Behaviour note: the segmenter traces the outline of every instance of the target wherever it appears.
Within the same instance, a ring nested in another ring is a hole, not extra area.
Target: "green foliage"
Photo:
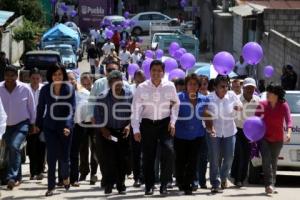
[[[0,0],[0,9],[3,10],[11,11],[15,12],[17,16],[25,15],[24,16],[25,18],[31,21],[35,22],[39,24],[43,24],[45,21],[45,14],[43,11],[41,3],[39,0]]]
[[[13,31],[13,38],[18,42],[19,42],[23,40],[25,45],[25,52],[35,49],[36,46],[44,30],[43,29],[38,23],[35,23],[26,19],[24,19],[24,23],[22,27],[15,28]]]

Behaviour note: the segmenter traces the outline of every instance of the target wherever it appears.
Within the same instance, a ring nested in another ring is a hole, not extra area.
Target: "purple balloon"
[[[77,12],[74,10],[71,11],[71,16],[74,17],[77,15]]]
[[[195,56],[190,53],[186,53],[182,55],[180,59],[180,63],[183,68],[185,69],[189,69],[193,67],[195,65],[196,61]]]
[[[147,79],[150,79],[150,65],[153,60],[154,59],[147,58],[142,64],[142,69],[144,72]]]
[[[156,59],[161,59],[162,58],[164,54],[163,50],[159,49],[157,49],[156,52]]]
[[[176,51],[177,50],[181,47],[180,46],[177,42],[172,42],[170,45],[168,51],[169,49],[169,53],[171,56],[175,56],[174,55]]]
[[[135,25],[135,22],[132,20],[129,21],[129,26],[132,27]]]
[[[270,66],[266,66],[264,69],[264,74],[266,78],[271,78],[273,76],[274,72],[274,68],[273,67],[269,65]]]
[[[185,72],[183,70],[179,69],[173,69],[169,74],[169,75],[168,79],[171,80],[178,78],[185,78]]]
[[[105,33],[106,38],[111,39],[112,38],[114,34],[112,30],[106,30]]]
[[[213,61],[213,65],[215,69],[219,74],[224,75],[228,75],[233,69],[235,65],[235,61],[232,55],[229,53],[225,51],[222,51],[215,55]]]
[[[149,58],[153,59],[154,55],[154,52],[150,50],[147,50],[145,53],[145,57],[148,58]]]
[[[255,142],[260,140],[264,137],[266,129],[265,124],[261,118],[256,116],[253,116],[246,119],[243,125],[243,129],[246,137],[252,142]]]
[[[62,3],[61,6],[61,10],[65,12],[67,12],[68,8],[65,4],[66,3]]]
[[[129,75],[132,77],[133,77],[135,72],[139,69],[139,66],[136,64],[131,64],[128,66],[128,70],[127,70]]]
[[[242,50],[242,55],[244,59],[247,63],[251,65],[255,65],[259,63],[263,57],[263,50],[261,46],[258,43],[254,42],[247,42],[249,43],[245,44]]]
[[[106,17],[103,21],[103,24],[107,26],[111,25],[111,21],[108,19]]]
[[[169,73],[170,72],[175,69],[178,68],[178,64],[176,60],[172,58],[169,58],[164,61],[165,67],[165,72]]]
[[[185,48],[182,48],[178,49],[181,50],[184,54],[188,52],[187,51]]]
[[[129,12],[127,10],[124,14],[124,17],[127,18],[129,17]]]
[[[181,50],[179,49],[175,52],[174,57],[176,60],[180,60],[180,59],[185,53]]]
[[[181,7],[183,8],[187,6],[187,0],[181,0],[180,3]]]

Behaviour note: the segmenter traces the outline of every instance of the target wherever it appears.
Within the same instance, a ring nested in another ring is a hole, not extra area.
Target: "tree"
[[[15,12],[17,16],[19,16],[24,15],[24,16],[26,19],[39,24],[41,25],[44,24],[45,20],[45,14],[43,11],[42,6],[39,0],[0,0],[0,9],[3,10],[11,11]]]
[[[18,42],[22,41],[23,39],[25,46],[25,52],[35,49],[37,44],[40,40],[40,38],[44,30],[43,29],[38,23],[35,23],[26,19],[24,19],[24,23],[22,27],[15,28],[13,32],[13,38]]]

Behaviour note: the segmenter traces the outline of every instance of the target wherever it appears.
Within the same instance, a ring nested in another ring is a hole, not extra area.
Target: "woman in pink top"
[[[266,132],[264,138],[261,140],[260,145],[262,158],[262,162],[264,174],[265,190],[268,195],[275,192],[274,186],[276,181],[276,174],[278,157],[282,148],[284,140],[284,131],[283,127],[285,122],[288,130],[285,142],[289,142],[291,137],[291,128],[292,124],[289,106],[288,105],[284,98],[285,92],[281,86],[273,85],[269,85],[266,90],[267,90],[267,100],[261,102],[257,109],[256,114],[257,116],[261,116],[266,126]]]

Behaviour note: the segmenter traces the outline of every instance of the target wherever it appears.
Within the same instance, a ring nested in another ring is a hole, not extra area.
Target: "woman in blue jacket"
[[[48,174],[48,190],[45,195],[48,196],[52,196],[55,188],[55,180],[56,162],[59,161],[59,174],[62,176],[65,189],[68,190],[70,186],[69,174],[70,148],[72,135],[71,135],[73,124],[75,104],[75,97],[74,88],[68,83],[68,79],[66,71],[63,67],[57,64],[49,69],[47,72],[47,79],[48,83],[41,90],[38,103],[37,110],[36,126],[45,133],[47,152]]]
[[[186,195],[192,195],[192,184],[196,174],[196,170],[200,146],[206,145],[205,137],[206,131],[202,124],[202,118],[206,112],[208,100],[208,98],[198,92],[200,87],[200,81],[196,74],[190,74],[185,79],[185,83],[186,91],[178,94],[180,101],[180,105],[178,119],[176,123],[176,130],[174,142],[174,146],[176,155],[176,179],[179,189],[184,191]]]

